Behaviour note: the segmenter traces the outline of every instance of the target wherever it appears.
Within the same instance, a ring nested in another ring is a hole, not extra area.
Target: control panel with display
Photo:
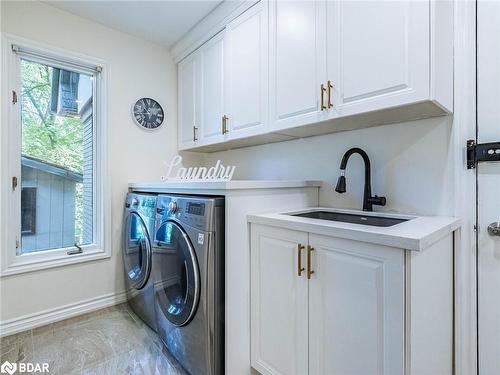
[[[213,217],[211,216],[216,203],[222,207],[225,200],[211,197],[188,197],[177,195],[158,195],[158,200],[156,208],[156,221],[157,229],[163,223],[167,221],[176,221],[184,228],[190,228],[202,231],[212,231],[214,227]]]
[[[186,211],[184,211],[188,214],[194,215],[203,216],[205,211],[205,204],[203,203],[188,202],[186,205]]]

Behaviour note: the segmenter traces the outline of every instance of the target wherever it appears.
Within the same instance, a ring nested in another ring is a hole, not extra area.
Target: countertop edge
[[[318,188],[323,185],[323,181],[311,180],[234,180],[232,181],[191,181],[187,182],[183,181],[151,182],[137,182],[128,184],[128,188],[134,190],[132,189],[142,190],[147,189],[161,191],[172,189],[177,190],[191,190],[195,189],[204,190],[240,190],[263,189],[290,188],[295,188],[314,187]]]
[[[371,227],[363,226],[356,228],[349,228],[332,225],[330,221],[328,225],[323,225],[313,222],[299,222],[288,220],[285,215],[273,214],[251,214],[246,216],[249,223],[267,225],[305,232],[371,243],[407,250],[416,251],[422,251],[446,236],[460,228],[461,221],[459,218],[440,216],[418,216],[419,219],[432,218],[439,218],[446,221],[444,223],[436,224],[436,229],[429,231],[421,236],[408,236],[376,232],[375,230],[370,232]]]

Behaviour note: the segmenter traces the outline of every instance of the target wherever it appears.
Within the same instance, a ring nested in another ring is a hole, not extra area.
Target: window
[[[105,151],[102,110],[103,106],[103,89],[102,62],[58,52],[53,53],[50,49],[13,42],[3,43],[11,48],[2,52],[9,55],[8,64],[10,90],[7,96],[12,107],[9,120],[7,167],[13,178],[8,227],[3,229],[9,243],[6,262],[2,262],[2,275],[110,256],[109,244],[104,241],[105,226],[108,220],[105,214]]]
[[[23,187],[21,193],[21,235],[31,235],[36,234],[36,201],[37,187]]]
[[[21,229],[20,253],[49,250],[79,245],[87,245],[93,242],[92,216],[93,210],[92,194],[93,184],[93,94],[93,76],[54,67],[48,64],[34,61],[28,57],[21,57],[20,66],[21,89],[20,93],[21,129],[21,186],[28,184],[36,187],[44,198],[37,202],[31,195],[21,193],[22,216],[26,212],[36,213],[32,219],[36,226],[29,236]]]

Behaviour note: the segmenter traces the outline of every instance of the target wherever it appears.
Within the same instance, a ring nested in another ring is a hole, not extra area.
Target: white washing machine
[[[155,285],[155,303],[158,333],[168,350],[191,375],[224,375],[224,198],[217,197],[158,195],[157,216],[153,247],[153,254]]]
[[[152,273],[152,239],[155,222],[155,215],[157,195],[151,194],[144,194],[128,193],[125,202],[122,241],[122,254],[124,266],[127,291],[127,297],[129,304],[135,313],[148,325],[155,331],[157,326],[154,305],[154,289]]]

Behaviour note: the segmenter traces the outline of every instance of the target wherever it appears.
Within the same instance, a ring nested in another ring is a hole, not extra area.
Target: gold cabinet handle
[[[229,130],[227,128],[227,121],[229,118],[228,116],[224,115],[223,114],[222,121],[222,133],[223,135],[229,132]]]
[[[333,107],[332,98],[332,91],[333,85],[331,81],[329,79],[327,83],[328,91],[328,105],[327,103],[328,109],[331,109]]]
[[[325,86],[323,85],[325,84],[321,84],[321,111],[325,110],[327,108],[324,104],[324,97],[326,90]]]
[[[305,269],[305,268],[302,267],[302,261],[301,252],[305,247],[299,243],[297,246],[297,261],[298,267],[297,272],[298,270],[298,276],[300,277]]]
[[[197,141],[198,140],[197,137],[197,133],[198,127],[194,126],[193,127],[193,141]]]
[[[314,252],[314,248],[309,245],[307,247],[307,279],[311,279],[311,275],[315,273],[314,270],[310,269],[312,268],[311,261],[311,254],[313,250]]]

